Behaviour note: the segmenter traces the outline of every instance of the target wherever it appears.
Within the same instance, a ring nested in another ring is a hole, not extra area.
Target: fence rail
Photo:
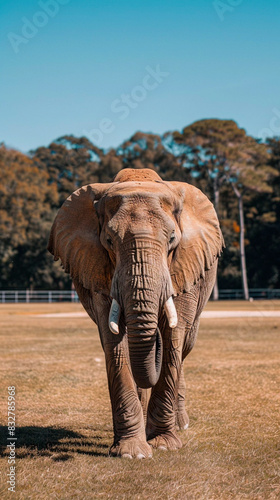
[[[280,299],[280,289],[270,289],[256,288],[249,290],[249,297],[253,299],[265,299],[263,300],[270,299],[268,300],[275,299]],[[242,289],[219,289],[219,300],[241,300],[245,297]]]
[[[65,291],[51,290],[46,290],[42,291],[36,290],[0,290],[0,303],[33,303],[72,302],[77,302],[79,301],[77,293],[72,290]],[[252,299],[280,299],[280,289],[250,289],[249,294]],[[219,300],[243,300],[243,289],[219,289]]]
[[[79,302],[78,296],[76,292],[72,290],[67,291],[47,290],[43,291],[31,290],[26,290],[6,291],[8,290],[0,291],[0,303],[35,303],[46,302],[50,303],[55,302]]]

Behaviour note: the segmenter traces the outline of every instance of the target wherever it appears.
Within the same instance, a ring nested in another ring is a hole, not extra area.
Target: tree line
[[[212,201],[218,214],[225,240],[226,246],[219,264],[218,279],[214,292],[217,298],[219,288],[244,288],[244,297],[248,299],[248,288],[280,288],[280,137],[268,138],[265,143],[250,136],[232,120],[207,119],[198,121],[185,127],[182,131],[167,132],[161,136],[156,134],[137,132],[117,148],[106,151],[97,147],[86,137],[79,138],[69,135],[58,138],[47,147],[43,146],[24,154],[1,143],[0,152],[1,181],[0,186],[0,289],[70,289],[70,279],[46,251],[49,232],[57,210],[69,195],[82,185],[99,182],[110,182],[122,168],[152,168],[164,179],[188,182],[201,189]]]

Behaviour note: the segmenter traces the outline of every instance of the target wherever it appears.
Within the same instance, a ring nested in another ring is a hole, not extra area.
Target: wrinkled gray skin
[[[114,427],[114,442],[110,450],[112,456],[146,458],[152,456],[152,447],[173,450],[182,447],[176,428],[187,429],[189,420],[185,408],[185,384],[182,367],[183,361],[194,345],[198,329],[200,314],[211,293],[215,281],[218,250],[209,269],[203,269],[203,275],[180,288],[180,280],[175,277],[174,258],[178,259],[177,265],[179,272],[188,256],[188,251],[180,257],[183,230],[179,215],[175,215],[174,204],[180,197],[168,183],[157,184],[159,179],[153,172],[147,180],[127,168],[128,181],[119,174],[114,183],[97,195],[95,187],[92,208],[98,224],[98,245],[102,245],[102,258],[91,267],[89,261],[91,257],[79,258],[77,252],[83,252],[83,243],[68,236],[71,232],[80,231],[81,239],[87,230],[85,225],[81,230],[82,221],[86,221],[89,207],[79,208],[79,224],[75,226],[75,213],[67,213],[68,205],[59,212],[52,231],[49,248],[56,258],[61,258],[66,271],[70,272],[81,301],[90,316],[97,323],[105,355]],[[116,300],[120,307],[119,334],[111,333],[108,322],[112,299]],[[173,296],[179,322],[174,329],[169,326],[164,307],[166,300]],[[94,287],[87,286],[87,279],[92,272],[97,276]],[[169,204],[168,190],[173,189]],[[89,188],[81,194],[88,196]],[[76,255],[71,264],[71,254]],[[82,196],[76,199],[81,204]],[[104,258],[104,269],[100,263]],[[187,202],[183,200],[185,210]],[[94,250],[87,256],[95,254]],[[108,286],[104,286],[104,278]]]

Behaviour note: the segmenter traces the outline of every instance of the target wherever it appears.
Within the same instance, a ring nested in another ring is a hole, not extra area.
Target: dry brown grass
[[[95,326],[86,318],[39,318],[25,313],[76,311],[82,310],[79,304],[29,305],[0,305],[1,341],[1,435],[4,447],[1,453],[1,498],[36,499],[146,499],[275,499],[280,497],[279,385],[280,377],[279,340],[280,318],[210,319],[202,319],[199,337],[194,350],[186,360],[185,369],[188,390],[187,405],[190,417],[190,430],[182,436],[184,447],[177,452],[156,451],[152,460],[141,461],[116,459],[106,456],[112,439],[112,424],[103,355]],[[17,393],[17,495],[7,493],[6,418],[6,393],[8,385],[15,385]],[[279,303],[266,303],[257,307],[279,309]],[[228,309],[233,305],[228,302],[221,308]]]

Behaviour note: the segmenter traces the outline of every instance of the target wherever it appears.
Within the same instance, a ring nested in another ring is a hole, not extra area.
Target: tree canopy
[[[137,132],[117,148],[105,151],[97,147],[84,137],[79,138],[69,135],[58,138],[48,146],[41,146],[27,155],[1,144],[0,149],[0,166],[1,172],[0,195],[0,220],[1,238],[0,245],[1,289],[44,288],[70,288],[69,279],[47,253],[46,249],[49,231],[57,210],[69,195],[82,185],[98,182],[110,182],[122,168],[152,168],[164,179],[188,182],[200,188],[213,202],[218,213],[227,246],[219,264],[219,287],[224,288],[240,288],[242,284],[240,254],[246,254],[249,287],[269,287],[280,288],[280,255],[279,251],[280,237],[280,138],[276,137],[262,142],[250,136],[232,120],[209,119],[199,121],[187,126],[181,131],[170,131],[161,136],[151,133]]]

